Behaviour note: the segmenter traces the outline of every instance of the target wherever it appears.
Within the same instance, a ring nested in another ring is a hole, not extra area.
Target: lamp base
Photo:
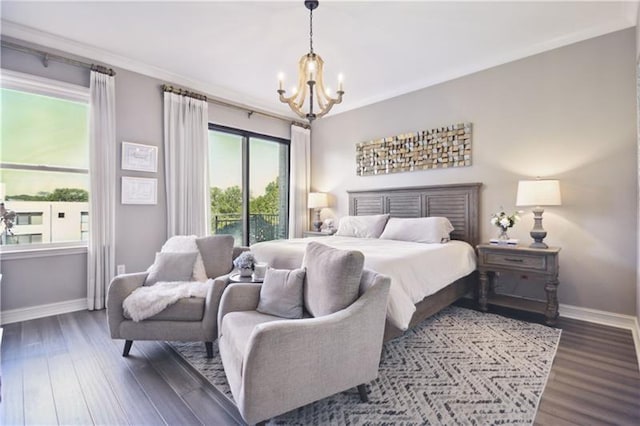
[[[534,239],[534,243],[529,246],[530,248],[545,249],[549,246],[542,241],[546,237],[547,233],[542,226],[542,216],[544,209],[540,207],[537,207],[532,210],[534,214],[534,226],[529,235]]]
[[[535,241],[534,243],[530,244],[529,248],[544,249],[548,248],[548,246],[546,243],[542,242]]]
[[[320,232],[321,230],[322,220],[321,222],[320,215],[320,209],[315,209],[315,213],[313,225],[313,230],[316,232]]]

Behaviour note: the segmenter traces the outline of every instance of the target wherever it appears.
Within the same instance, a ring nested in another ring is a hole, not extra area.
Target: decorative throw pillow
[[[196,260],[198,254],[196,252],[188,253],[177,253],[161,252],[156,254],[155,262],[151,267],[148,275],[145,281],[144,285],[149,286],[161,281],[167,282],[182,281],[191,281],[193,270],[193,266]]]
[[[450,239],[450,234],[454,229],[449,220],[444,217],[425,217],[421,218],[390,218],[380,238],[384,239],[406,241],[422,243],[447,243]]]
[[[384,214],[380,215],[348,216],[341,218],[339,223],[338,230],[335,235],[340,236],[363,238],[378,238],[382,233],[389,218],[389,214]]]
[[[268,268],[260,292],[260,298],[257,311],[262,313],[289,319],[297,319],[303,317],[303,288],[305,273],[305,269],[284,270]]]
[[[364,262],[364,256],[361,252],[336,249],[316,242],[311,242],[307,245],[302,267],[306,267],[306,275],[304,287],[304,304],[308,312],[315,317],[327,315],[341,310],[349,306],[356,300],[359,294],[359,288]]]
[[[188,252],[189,253],[196,253],[197,257],[195,262],[193,265],[193,272],[190,280],[202,282],[207,281],[207,276],[202,258],[198,249],[196,242],[196,235],[191,235],[187,236],[183,235],[175,236],[168,239],[162,247],[161,252],[182,253]]]
[[[233,269],[233,253],[234,239],[232,235],[215,235],[196,239],[196,244],[202,258],[207,277],[210,278],[215,278],[228,273]]]

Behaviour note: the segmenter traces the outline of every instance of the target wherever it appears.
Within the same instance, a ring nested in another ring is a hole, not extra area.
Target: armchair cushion
[[[208,279],[205,269],[204,264],[196,243],[196,235],[177,235],[168,239],[161,248],[161,252],[183,253],[187,252],[191,253],[193,252],[197,253],[197,258],[193,266],[193,275],[188,281],[195,281],[204,282]]]
[[[203,317],[205,305],[205,298],[201,297],[191,297],[180,299],[175,303],[167,307],[159,313],[151,317],[145,319],[145,321],[201,321]],[[124,311],[124,317],[129,320],[132,319],[128,312]]]
[[[228,273],[233,269],[233,253],[234,239],[232,235],[214,235],[196,239],[196,244],[201,255],[206,273],[209,278],[215,278]]]
[[[336,249],[316,242],[310,242],[307,246],[302,266],[306,268],[306,275],[304,287],[304,305],[308,312],[315,317],[332,314],[345,308],[357,300],[364,261],[364,256],[361,252]]]
[[[282,270],[269,268],[264,279],[260,292],[260,298],[257,311],[262,313],[290,319],[298,319],[303,317],[303,288],[305,273],[303,268],[292,270]]]
[[[154,263],[150,269],[144,285],[150,286],[160,281],[172,282],[177,281],[190,281],[193,271],[193,267],[197,257],[197,252],[185,253],[160,252],[156,254]]]

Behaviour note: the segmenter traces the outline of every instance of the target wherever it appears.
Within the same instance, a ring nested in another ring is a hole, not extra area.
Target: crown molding
[[[196,91],[201,92],[212,98],[232,103],[249,110],[262,111],[282,116],[287,119],[298,120],[297,116],[290,114],[282,109],[275,108],[256,98],[219,86],[188,78],[161,68],[114,53],[100,48],[9,21],[0,18],[0,35],[5,36],[59,51],[115,67],[141,74]]]

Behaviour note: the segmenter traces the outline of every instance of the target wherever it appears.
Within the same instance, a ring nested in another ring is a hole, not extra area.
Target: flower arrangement
[[[249,251],[245,251],[238,256],[233,262],[234,266],[239,269],[243,270],[249,269],[253,270],[254,266],[256,262],[254,255]]]
[[[500,228],[504,233],[507,229],[512,227],[520,220],[519,211],[515,212],[514,211],[511,215],[507,215],[501,207],[501,211],[493,214],[492,213],[491,224]]]

